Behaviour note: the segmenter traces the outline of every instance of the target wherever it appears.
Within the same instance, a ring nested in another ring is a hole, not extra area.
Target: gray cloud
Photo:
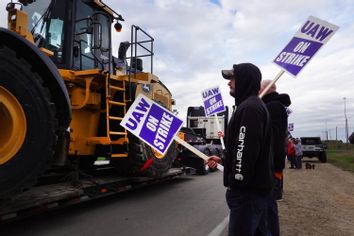
[[[155,38],[154,72],[170,89],[176,99],[181,118],[185,120],[186,107],[202,105],[200,91],[219,84],[223,93],[223,97],[227,105],[232,106],[234,101],[228,94],[227,82],[220,77],[220,70],[224,68],[231,68],[232,64],[247,61],[257,64],[261,68],[264,78],[273,79],[280,70],[272,61],[275,57],[285,46],[308,17],[312,15],[340,26],[339,30],[328,43],[318,53],[296,79],[286,74],[277,82],[278,92],[287,93],[293,98],[291,108],[293,112],[289,118],[289,122],[294,123],[295,129],[293,135],[297,137],[318,135],[324,137],[324,130],[330,131],[331,138],[335,138],[335,131],[337,126],[338,138],[344,139],[344,126],[343,97],[347,98],[347,114],[350,131],[354,130],[354,97],[353,93],[354,83],[354,0],[337,1],[333,0],[307,0],[291,1],[271,0],[267,1],[259,0],[221,0],[216,4],[206,0],[133,0],[106,0],[105,2],[122,15],[126,20],[123,24],[123,33],[114,34],[114,53],[118,50],[119,42],[129,40],[130,32],[130,25],[135,24],[140,26]],[[6,23],[5,1],[0,1],[0,25],[4,27]]]

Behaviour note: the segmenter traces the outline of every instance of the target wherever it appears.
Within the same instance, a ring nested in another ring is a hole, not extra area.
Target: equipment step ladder
[[[122,146],[128,142],[128,135],[126,130],[120,125],[121,120],[122,121],[127,110],[126,105],[127,105],[126,94],[126,86],[124,78],[114,77],[110,77],[108,73],[106,80],[107,85],[106,96],[106,124],[107,136],[110,140],[111,150],[110,154],[112,158],[123,158],[128,156],[127,152],[122,153],[123,148],[113,148],[116,146]]]

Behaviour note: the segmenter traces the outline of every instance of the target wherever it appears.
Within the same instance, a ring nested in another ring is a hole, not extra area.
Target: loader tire
[[[161,155],[155,151],[148,145],[133,135],[129,133],[129,154],[127,158],[117,159],[119,160],[112,159],[111,162],[116,168],[119,172],[123,174],[134,175],[140,175],[152,177],[157,177],[162,175],[168,171],[171,167],[178,153],[176,145],[174,141],[170,146],[165,155]]]
[[[0,73],[1,77],[0,82],[0,199],[9,197],[31,187],[39,176],[49,164],[53,155],[57,137],[56,134],[58,123],[55,117],[55,106],[51,103],[49,90],[44,85],[42,80],[30,63],[22,58],[11,49],[4,46],[0,46]]]

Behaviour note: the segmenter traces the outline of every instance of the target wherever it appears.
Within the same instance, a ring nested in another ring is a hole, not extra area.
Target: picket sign
[[[209,157],[191,145],[178,137],[179,136],[175,136],[174,139],[174,140],[182,145],[190,151],[192,152],[199,157],[205,160],[206,161],[208,161]],[[217,169],[221,171],[224,171],[224,167],[222,165],[218,164],[217,165]]]
[[[207,117],[213,115],[214,115],[218,131],[222,131],[221,130],[219,123],[219,119],[217,115],[217,114],[226,110],[224,104],[219,86],[216,86],[202,91],[202,96],[204,108],[205,113]],[[223,151],[224,149],[225,151],[225,146],[223,137],[219,136]]]
[[[206,161],[208,161],[209,157],[181,139],[176,135],[184,122],[168,110],[142,94],[139,94],[125,115],[120,125],[161,154],[165,154],[174,139],[176,141],[195,154]],[[223,166],[217,165],[219,170],[223,171]]]
[[[139,94],[134,101],[125,115],[123,119],[120,124],[122,126],[131,133],[143,141],[154,149],[161,154],[164,155],[167,151],[172,142],[174,137],[180,129],[182,127],[183,121],[181,120],[171,112],[157,103],[153,101],[144,95],[143,94]]]
[[[312,16],[310,16],[307,20],[304,25],[301,26],[294,36],[281,52],[277,56],[273,61],[277,65],[282,69],[275,78],[271,82],[262,92],[259,96],[261,99],[267,92],[276,82],[283,75],[285,71],[291,75],[296,77],[309,62],[324,44],[326,44],[329,40],[339,28],[339,27],[326,21],[320,19]]]

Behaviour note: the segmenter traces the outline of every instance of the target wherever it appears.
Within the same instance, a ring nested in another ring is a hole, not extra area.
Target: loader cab
[[[33,34],[35,43],[39,48],[43,47],[55,53],[51,58],[58,68],[73,70],[84,70],[97,68],[102,69],[109,70],[111,62],[111,25],[113,21],[113,16],[102,6],[106,6],[97,0],[43,0],[31,1],[19,0],[23,5],[23,10],[28,14],[28,28]]]
[[[111,24],[112,20],[109,15],[94,4],[84,0],[77,0],[75,7],[76,10],[75,19],[73,50],[73,67],[77,70],[82,70],[96,68],[101,68],[109,71],[111,60]]]
[[[18,1],[23,4],[23,11],[27,13],[28,21],[28,30],[32,33],[34,40],[35,44],[40,48],[45,48],[49,50],[54,54],[51,58],[56,65],[65,64],[66,60],[67,52],[65,51],[68,47],[67,37],[69,36],[67,30],[66,30],[70,24],[67,19],[68,19],[68,11],[65,10],[68,8],[68,1],[53,1],[49,0],[27,1],[22,1]]]

